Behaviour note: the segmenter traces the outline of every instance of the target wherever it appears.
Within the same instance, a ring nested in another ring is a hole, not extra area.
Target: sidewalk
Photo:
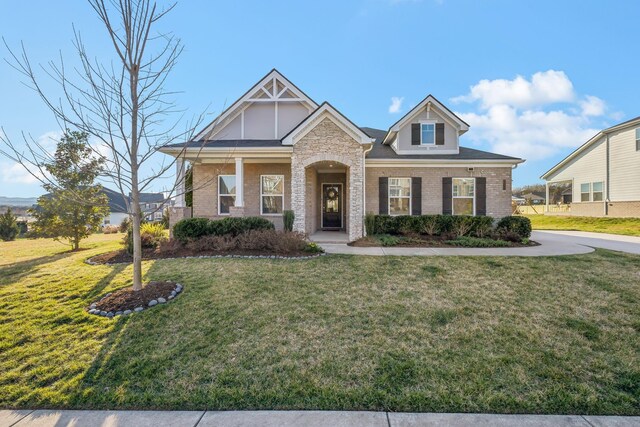
[[[531,239],[539,243],[539,246],[508,248],[416,248],[394,247],[355,247],[337,243],[320,243],[328,254],[343,254],[381,256],[467,256],[550,256],[583,254],[593,252],[595,247],[634,254],[640,254],[640,237],[625,236],[608,234],[567,231],[538,231],[532,231]]]
[[[625,427],[640,426],[640,417],[562,415],[514,415],[468,414],[408,413],[329,411],[72,411],[41,410],[29,411],[0,410],[0,427],[95,427],[122,427],[126,426],[145,427],[213,427],[280,426],[339,427],[343,426],[400,427],[446,426],[455,427],[477,426],[516,427],[550,426],[557,427]]]

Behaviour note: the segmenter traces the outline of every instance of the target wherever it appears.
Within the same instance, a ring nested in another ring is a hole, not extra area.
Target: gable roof
[[[303,120],[286,135],[282,139],[282,145],[293,145],[296,139],[301,138],[312,129],[309,125],[323,116],[329,117],[333,116],[339,120],[339,122],[333,121],[344,131],[352,136],[355,140],[361,144],[371,144],[375,140],[357,126],[343,114],[329,103],[325,101],[311,114]]]
[[[575,150],[558,163],[551,168],[540,177],[546,181],[548,177],[556,172],[578,155],[590,147],[604,136],[608,134],[631,126],[640,125],[640,116],[634,118],[607,128],[599,132],[582,145]]]
[[[266,85],[271,80],[275,79],[281,82],[284,82],[285,86],[289,86],[303,101],[308,103],[313,108],[318,108],[318,104],[276,69],[274,68],[256,83],[236,101],[227,108],[219,115],[199,132],[194,138],[194,140],[202,140],[207,136],[211,136],[215,135],[216,127],[224,128],[220,125],[238,110],[245,102],[249,102],[251,96],[262,91],[262,87]]]
[[[392,125],[389,128],[384,138],[383,142],[385,142],[391,134],[396,133],[399,129],[402,126],[415,115],[422,111],[429,103],[434,105],[444,113],[445,113],[447,117],[458,125],[460,134],[464,133],[469,129],[469,125],[432,95],[428,94],[421,102],[408,112]]]
[[[489,152],[460,146],[458,154],[422,154],[424,155],[410,154],[400,155],[389,145],[384,144],[383,141],[387,133],[386,131],[368,127],[363,127],[362,130],[376,140],[367,156],[366,159],[387,160],[405,160],[409,161],[413,159],[422,160],[431,160],[440,161],[444,160],[477,161],[493,161],[513,163],[520,163],[524,161],[519,158]]]

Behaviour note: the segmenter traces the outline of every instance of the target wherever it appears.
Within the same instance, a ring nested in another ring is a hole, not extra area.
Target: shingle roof
[[[360,129],[376,140],[371,151],[366,158],[373,159],[407,159],[405,160],[418,159],[449,160],[522,160],[518,158],[502,155],[484,151],[460,146],[458,154],[446,154],[400,155],[395,152],[391,146],[381,144],[387,132],[388,131],[367,127]]]
[[[247,139],[243,140],[220,140],[198,141],[190,141],[187,143],[181,143],[168,145],[165,147],[176,148],[231,148],[241,147],[254,148],[265,148],[282,146],[281,140],[252,140]]]
[[[163,193],[140,193],[139,195],[139,199],[141,203],[160,203],[165,201],[165,198]]]

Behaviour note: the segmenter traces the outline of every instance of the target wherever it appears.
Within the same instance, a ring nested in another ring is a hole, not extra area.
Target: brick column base
[[[173,237],[173,228],[176,223],[181,220],[187,218],[191,218],[191,208],[187,207],[182,208],[178,207],[170,207],[169,210],[169,223],[170,237]]]

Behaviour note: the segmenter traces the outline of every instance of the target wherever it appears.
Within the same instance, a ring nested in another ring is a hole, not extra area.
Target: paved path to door
[[[541,244],[537,246],[518,248],[410,248],[388,247],[352,247],[345,244],[331,243],[320,243],[327,253],[338,254],[370,255],[377,256],[389,255],[402,256],[450,256],[454,255],[473,256],[550,256],[583,254],[593,252],[594,248],[600,248],[640,255],[640,237],[627,236],[597,233],[570,231],[533,231],[531,239]]]
[[[531,427],[535,426],[552,427],[636,427],[640,425],[640,417],[561,415],[514,415],[468,414],[404,413],[376,412],[319,411],[127,411],[64,411],[48,410],[22,411],[0,410],[0,427],[123,427],[127,426],[146,427],[232,427],[266,426],[352,427],[416,427],[439,426],[459,427],[476,426],[515,427]]]

